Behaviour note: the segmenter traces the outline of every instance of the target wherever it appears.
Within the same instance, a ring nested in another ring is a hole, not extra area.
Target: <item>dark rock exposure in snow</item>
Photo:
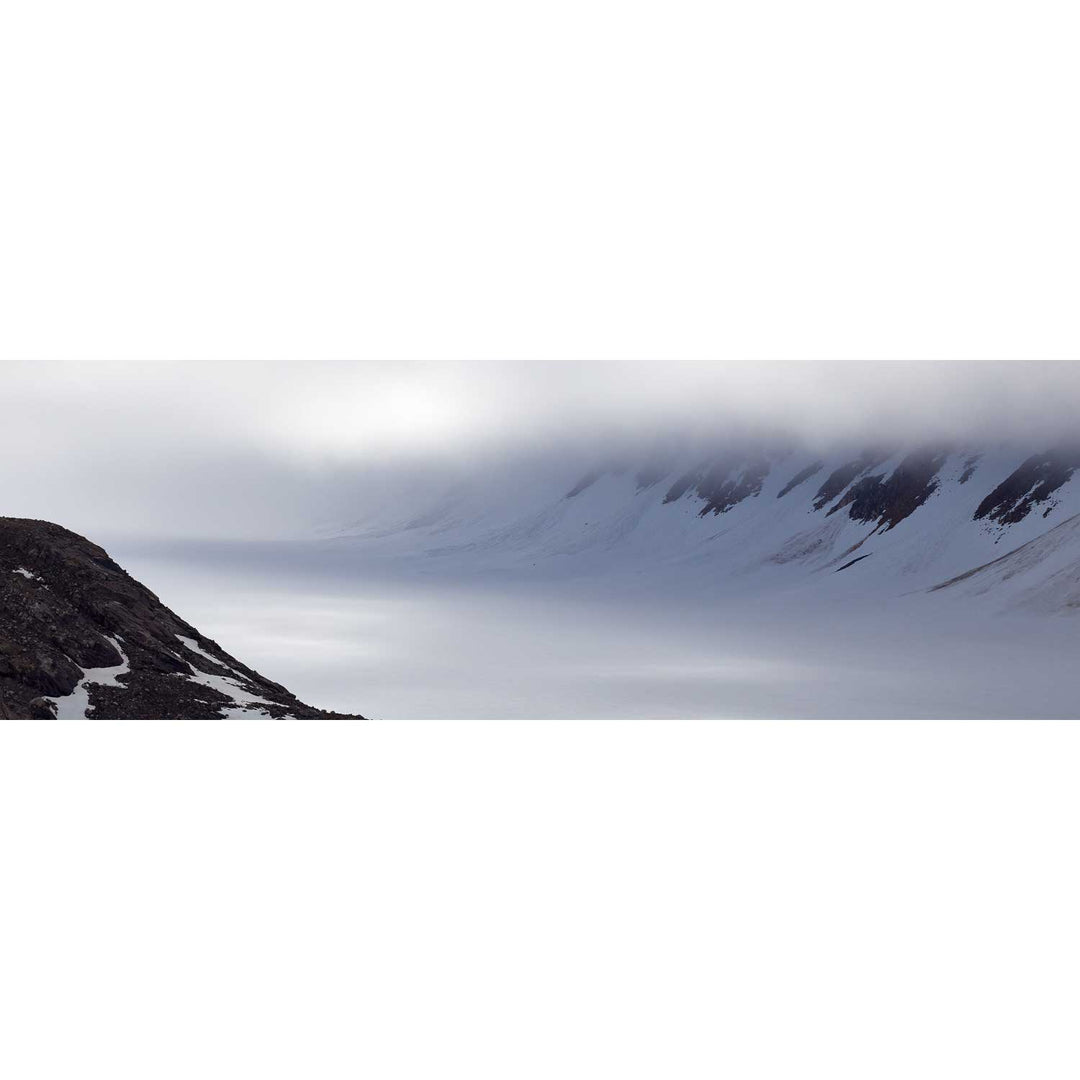
[[[665,504],[675,501],[691,491],[705,501],[698,513],[703,517],[708,514],[719,515],[745,499],[760,493],[762,484],[770,469],[770,462],[766,454],[727,455],[716,461],[703,463],[681,475],[669,488],[664,499]]]
[[[890,455],[887,450],[866,450],[855,460],[846,462],[833,470],[817,492],[814,501],[814,509],[819,510],[826,506],[845,490],[854,479],[886,461]]]
[[[115,563],[102,548],[58,525],[36,520],[0,518],[0,719],[63,717],[101,719],[347,718],[303,704],[285,688],[244,665],[163,605],[157,597]]]
[[[925,502],[937,488],[935,477],[949,456],[947,450],[922,450],[907,455],[887,478],[884,474],[861,478],[827,513],[830,515],[850,505],[850,516],[853,520],[865,522],[873,521],[887,530],[892,528]]]
[[[820,471],[824,466],[824,461],[818,460],[811,463],[796,473],[788,483],[777,493],[777,497],[780,498],[788,494],[795,488]]]
[[[975,519],[987,518],[1002,525],[1014,524],[1024,519],[1036,506],[1047,503],[1051,496],[1068,481],[1080,463],[1080,448],[1057,448],[1030,457],[987,495],[976,511]]]

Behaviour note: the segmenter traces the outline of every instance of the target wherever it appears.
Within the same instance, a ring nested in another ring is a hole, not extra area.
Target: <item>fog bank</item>
[[[684,363],[659,360],[653,363],[193,363],[145,364],[6,363],[2,373],[5,420],[0,435],[4,463],[3,514],[50,518],[87,533],[101,531],[168,536],[289,536],[338,513],[355,516],[398,499],[421,501],[450,484],[494,471],[518,469],[522,478],[559,468],[587,468],[603,457],[648,453],[657,447],[765,437],[793,439],[815,445],[868,439],[1049,442],[1070,436],[1080,402],[1080,363]]]

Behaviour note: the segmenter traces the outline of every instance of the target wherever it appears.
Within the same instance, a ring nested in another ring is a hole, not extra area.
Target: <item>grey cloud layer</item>
[[[387,499],[417,497],[453,476],[487,465],[601,453],[671,435],[704,438],[777,430],[815,443],[876,437],[1053,440],[1071,436],[1080,402],[1080,364],[724,364],[348,364],[198,363],[164,365],[6,364],[2,372],[6,418],[0,437],[5,464],[2,513],[47,517],[86,531],[149,532],[164,535],[283,535],[344,503],[344,511]]]

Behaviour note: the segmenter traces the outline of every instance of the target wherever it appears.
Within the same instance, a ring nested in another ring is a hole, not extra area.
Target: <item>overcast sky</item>
[[[872,438],[1028,439],[1038,443],[1069,435],[1080,403],[1080,364],[864,363],[860,364],[546,363],[100,363],[6,364],[5,419],[0,435],[5,471],[3,513],[51,518],[81,530],[129,531],[171,535],[274,535],[306,528],[315,517],[356,515],[359,502],[416,498],[450,478],[495,467],[562,457],[583,470],[607,452],[647,453],[652,439],[674,435],[713,438],[783,431],[815,444]]]

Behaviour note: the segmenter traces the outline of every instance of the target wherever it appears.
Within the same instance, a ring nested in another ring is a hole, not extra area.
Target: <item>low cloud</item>
[[[340,510],[342,517],[387,500],[417,500],[450,480],[489,468],[557,460],[587,464],[599,455],[642,452],[675,440],[722,440],[781,435],[815,444],[871,439],[1050,442],[1072,437],[1080,399],[1080,364],[1066,363],[663,363],[295,363],[180,364],[7,364],[3,370],[5,415],[0,444],[5,463],[2,514],[48,517],[86,532],[138,532],[165,535],[282,535],[306,530],[312,520]]]

